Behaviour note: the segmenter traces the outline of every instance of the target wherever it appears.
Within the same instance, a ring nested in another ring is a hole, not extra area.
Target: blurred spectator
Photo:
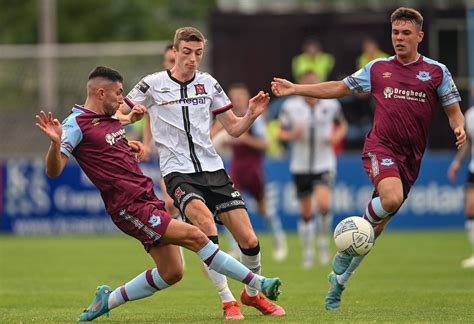
[[[379,45],[375,39],[371,38],[365,38],[362,43],[362,53],[357,59],[356,65],[357,69],[361,69],[362,68],[371,61],[375,59],[385,57],[389,57],[389,55],[379,49]]]
[[[321,82],[327,81],[335,65],[335,60],[333,55],[323,52],[323,49],[319,41],[314,38],[307,38],[303,44],[303,52],[292,59],[292,71],[294,80],[299,80],[302,75],[308,71],[312,71],[318,75]]]
[[[371,129],[375,104],[372,97],[367,93],[361,93],[353,96],[340,99],[344,109],[345,115],[349,123],[349,127],[347,137],[347,141],[350,148],[359,149],[363,142],[368,131]],[[362,53],[356,60],[356,68],[361,69],[362,68],[371,61],[380,58],[384,58],[389,56],[388,54],[380,50],[378,44],[375,39],[368,37],[363,40],[362,45]]]

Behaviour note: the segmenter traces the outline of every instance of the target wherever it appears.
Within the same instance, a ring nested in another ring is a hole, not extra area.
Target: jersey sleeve
[[[232,108],[232,104],[230,100],[222,88],[219,84],[215,79],[211,79],[213,84],[211,91],[212,91],[212,103],[210,108],[213,114],[216,115],[224,112]]]
[[[77,147],[82,140],[83,136],[82,132],[76,120],[76,115],[71,115],[63,121],[62,126],[63,134],[62,134],[60,150],[63,154],[65,154],[69,159],[72,154],[73,150]]]
[[[132,109],[135,105],[140,104],[148,108],[152,103],[152,96],[151,94],[152,90],[151,86],[152,82],[152,76],[148,75],[135,85],[134,87],[128,94],[124,100],[127,105]]]
[[[385,59],[377,59],[372,61],[367,64],[362,68],[351,75],[342,80],[350,90],[357,93],[371,93],[371,81],[370,74],[373,64],[379,61]]]
[[[462,101],[458,90],[455,84],[449,71],[446,66],[442,66],[443,72],[443,77],[440,85],[438,86],[437,91],[438,96],[442,105],[442,106],[446,106],[456,102]]]

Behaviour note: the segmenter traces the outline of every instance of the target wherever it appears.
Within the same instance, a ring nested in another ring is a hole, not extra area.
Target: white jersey
[[[292,146],[290,170],[293,174],[298,174],[309,173],[314,174],[329,171],[336,172],[336,158],[334,150],[329,140],[332,135],[334,124],[344,120],[340,104],[337,100],[333,99],[320,100],[313,106],[309,105],[302,96],[297,96],[287,99],[283,104],[282,109],[279,115],[279,120],[283,128],[288,130],[300,128],[304,131],[302,137],[292,142]]]
[[[164,176],[172,172],[187,173],[195,173],[205,171],[215,171],[224,168],[222,160],[214,148],[210,138],[210,128],[212,120],[212,114],[216,115],[232,108],[231,102],[216,80],[209,74],[197,71],[193,79],[183,83],[172,77],[168,70],[149,75],[142,79],[127,96],[125,100],[130,107],[136,104],[141,104],[148,108],[150,118],[152,135],[160,157],[160,167]]]
[[[469,171],[474,174],[474,106],[467,110],[464,116],[465,116],[466,133],[469,138],[471,146],[471,159],[469,165]]]

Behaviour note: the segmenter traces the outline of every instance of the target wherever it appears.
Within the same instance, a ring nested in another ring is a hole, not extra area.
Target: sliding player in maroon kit
[[[115,116],[116,111],[123,102],[122,76],[116,71],[105,67],[98,67],[90,74],[87,86],[87,99],[84,106],[75,105],[71,113],[62,124],[50,113],[37,115],[37,126],[47,135],[51,142],[46,158],[46,174],[53,178],[61,174],[70,156],[74,156],[81,168],[100,191],[107,210],[116,226],[125,233],[139,240],[155,262],[156,268],[147,270],[122,286],[115,289],[105,285],[99,286],[95,298],[89,307],[81,315],[78,321],[90,321],[129,301],[145,298],[178,282],[182,277],[182,265],[178,245],[185,247],[197,253],[203,262],[216,271],[246,284],[262,292],[270,299],[276,299],[278,295],[279,279],[268,279],[252,272],[232,257],[224,253],[196,227],[170,218],[164,208],[164,203],[156,197],[153,191],[153,182],[140,171],[136,154],[143,154],[143,145],[138,142],[128,142],[125,137],[125,131],[121,123]],[[128,122],[136,120],[147,110],[142,106],[137,106],[132,113],[128,115]]]
[[[464,126],[464,119],[459,106],[460,97],[458,91],[446,66],[418,53],[418,46],[424,35],[422,30],[423,18],[419,12],[411,8],[402,7],[394,11],[391,16],[391,30],[392,44],[396,55],[389,58],[377,59],[368,63],[365,67],[341,81],[326,82],[314,85],[296,85],[284,79],[274,78],[272,90],[276,96],[299,95],[321,98],[336,98],[360,92],[370,92],[375,99],[376,105],[373,128],[367,135],[362,155],[363,166],[375,186],[373,198],[369,203],[364,216],[374,227],[376,236],[380,235],[388,221],[402,205],[418,175],[422,157],[426,147],[428,130],[439,101],[443,107],[455,136],[458,149],[466,143],[466,136]],[[333,260],[333,273],[329,274],[330,289],[326,298],[326,310],[336,310],[340,307],[341,296],[347,282],[364,257],[351,257],[338,252]]]

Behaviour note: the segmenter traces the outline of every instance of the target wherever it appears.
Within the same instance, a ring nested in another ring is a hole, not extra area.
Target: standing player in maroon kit
[[[249,130],[231,142],[232,152],[232,157],[230,167],[230,175],[237,189],[241,192],[248,191],[256,201],[258,212],[265,220],[272,234],[273,240],[273,256],[276,261],[281,261],[285,259],[287,255],[287,248],[286,237],[283,231],[280,220],[274,209],[268,206],[265,191],[265,179],[263,163],[265,158],[265,154],[268,147],[268,143],[266,138],[265,121],[263,116],[259,116]],[[229,87],[229,98],[233,104],[233,110],[236,116],[242,117],[246,114],[250,98],[250,92],[247,86],[242,83],[235,83]]]
[[[426,147],[427,133],[439,101],[443,107],[455,136],[458,149],[466,143],[466,136],[464,126],[464,119],[459,106],[460,97],[458,91],[446,66],[418,53],[418,44],[422,41],[424,34],[422,30],[423,18],[419,12],[411,8],[400,7],[391,14],[391,35],[395,56],[375,60],[368,63],[365,67],[341,81],[326,82],[314,85],[296,85],[284,79],[274,78],[272,90],[276,96],[299,95],[320,98],[336,98],[362,92],[371,93],[375,100],[376,106],[373,129],[367,135],[362,154],[363,165],[375,188],[373,198],[369,203],[363,217],[374,226],[376,237],[382,232],[386,224],[402,205],[418,175],[422,157]],[[329,274],[330,289],[326,298],[326,310],[336,310],[340,307],[341,296],[347,281],[364,257],[351,257],[338,252],[333,260],[333,273]]]
[[[197,253],[203,262],[216,271],[253,287],[262,292],[270,299],[276,299],[278,295],[279,278],[268,279],[252,272],[232,257],[222,252],[197,227],[172,219],[165,211],[163,202],[156,197],[153,191],[153,182],[140,171],[136,154],[143,154],[143,146],[137,142],[128,142],[125,137],[125,131],[121,123],[115,116],[116,111],[123,102],[122,76],[116,71],[105,67],[98,67],[90,74],[87,86],[87,99],[84,106],[75,105],[71,113],[62,124],[49,113],[42,112],[36,116],[38,121],[36,125],[47,135],[51,142],[46,158],[46,172],[49,177],[56,177],[61,174],[70,156],[74,156],[81,168],[99,190],[107,210],[116,226],[125,233],[139,240],[155,262],[156,268],[147,270],[122,286],[115,289],[105,285],[99,286],[95,298],[89,307],[81,315],[78,321],[90,321],[129,301],[145,298],[179,281],[182,277],[182,265],[179,250],[176,245],[180,245]],[[132,122],[139,118],[147,110],[138,104],[125,122]]]

